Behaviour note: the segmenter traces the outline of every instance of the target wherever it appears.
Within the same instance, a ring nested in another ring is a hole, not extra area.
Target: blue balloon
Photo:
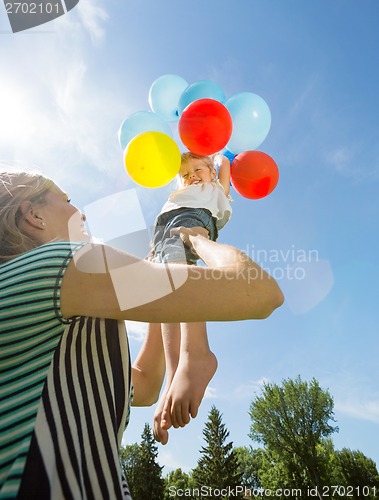
[[[164,119],[168,121],[178,121],[179,117],[178,108],[179,100],[183,92],[188,86],[188,82],[178,75],[168,74],[160,77],[154,81],[149,91],[149,103],[151,110],[159,115]]]
[[[230,162],[231,165],[236,155],[227,149],[225,148],[221,153],[226,157],[227,157]]]
[[[231,115],[233,122],[233,129],[231,137],[226,147],[230,151],[235,154],[250,150],[256,149],[265,139],[271,127],[271,113],[267,104],[263,98],[251,92],[241,92],[230,97],[225,104]]]
[[[185,108],[194,101],[205,98],[215,99],[223,104],[225,103],[225,95],[221,87],[213,82],[208,80],[201,80],[192,84],[185,89],[181,96],[179,100],[179,108],[178,106],[179,116],[180,116]]]
[[[118,135],[120,146],[124,150],[128,144],[133,138],[142,133],[151,131],[164,133],[172,137],[172,132],[169,124],[158,115],[156,113],[147,111],[140,111],[134,113],[124,120],[119,130]]]

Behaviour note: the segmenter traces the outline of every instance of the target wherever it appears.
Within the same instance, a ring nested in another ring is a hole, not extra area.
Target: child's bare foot
[[[168,391],[170,387],[170,383],[167,382],[164,390],[160,397],[154,414],[153,421],[153,433],[155,440],[163,445],[167,444],[169,436],[168,434],[168,430],[172,425],[170,418],[170,415],[166,415],[165,419],[162,419],[162,415],[164,407],[166,402],[167,396]]]
[[[204,395],[205,391],[217,368],[217,360],[215,356],[211,351],[207,351],[207,353],[203,354],[190,355],[181,353],[179,363],[173,379],[165,398],[165,403],[162,411],[161,428],[166,429],[172,426],[176,428],[184,426],[190,422],[190,417],[195,418]]]

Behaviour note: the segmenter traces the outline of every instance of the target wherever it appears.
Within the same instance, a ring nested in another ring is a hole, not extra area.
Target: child
[[[218,176],[212,158],[207,156],[199,156],[189,152],[183,154],[179,175],[181,188],[171,194],[156,219],[152,243],[153,260],[157,262],[196,264],[198,257],[192,253],[190,249],[184,246],[178,234],[174,234],[176,227],[202,227],[208,231],[210,239],[216,241],[219,231],[231,217],[230,178],[230,162],[225,156],[216,155],[215,159],[220,165]],[[167,444],[168,436],[167,430],[172,426],[177,427],[186,425],[190,419],[196,416],[206,388],[217,368],[217,359],[209,348],[205,323],[161,324],[162,336],[166,361],[166,385],[158,404],[154,417],[154,437],[163,444]]]

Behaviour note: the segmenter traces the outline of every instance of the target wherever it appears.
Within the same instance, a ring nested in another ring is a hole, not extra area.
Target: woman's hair
[[[19,172],[0,172],[0,264],[12,259],[22,253],[38,246],[40,243],[29,236],[22,231],[20,223],[23,217],[19,206],[25,201],[29,201],[32,203],[44,203],[46,195],[55,185],[53,181],[38,173],[18,171]]]

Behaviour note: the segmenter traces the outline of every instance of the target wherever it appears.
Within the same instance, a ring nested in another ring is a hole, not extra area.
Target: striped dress
[[[60,312],[60,288],[65,269],[73,256],[85,243],[54,242],[34,249],[0,266],[0,499],[34,499],[38,500],[83,499],[120,499],[131,498],[121,470],[118,451],[129,414],[131,387],[131,370],[127,337],[124,322],[95,318],[80,317],[65,321]]]

